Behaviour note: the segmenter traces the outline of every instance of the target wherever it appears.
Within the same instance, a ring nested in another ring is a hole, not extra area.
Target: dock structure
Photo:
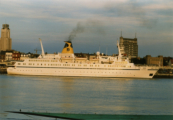
[[[7,68],[6,64],[0,63],[0,74],[6,74],[7,72]]]
[[[160,67],[160,68],[155,75],[154,78],[172,78],[173,76],[173,67]]]
[[[78,114],[62,113],[49,113],[33,112],[24,112],[18,111],[20,112],[14,111],[7,111],[7,112],[20,114],[29,115],[45,117],[53,118],[57,118],[71,120],[173,120],[173,115],[126,115],[110,114]]]

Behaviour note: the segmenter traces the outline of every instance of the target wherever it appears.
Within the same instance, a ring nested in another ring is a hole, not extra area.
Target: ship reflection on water
[[[47,112],[74,113],[85,113],[118,114],[173,114],[173,86],[173,81],[170,79],[144,79],[110,78],[103,78],[63,77],[32,76],[1,75],[0,84],[0,89],[1,93],[0,98],[1,99],[0,104],[0,113],[4,113],[4,111],[14,110],[31,111]]]
[[[75,92],[75,87],[73,87],[74,85],[74,79],[72,78],[62,78],[64,77],[61,78],[62,84],[62,105],[61,106],[62,108],[71,109],[73,108],[73,104],[70,102],[74,101],[73,98],[72,94]]]

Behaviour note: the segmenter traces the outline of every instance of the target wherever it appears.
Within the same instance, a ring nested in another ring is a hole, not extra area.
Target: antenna
[[[37,51],[41,51],[42,50],[38,50],[37,48],[33,50],[36,51],[36,55],[37,53]]]
[[[121,31],[121,38],[122,36],[122,29]]]
[[[136,39],[136,34],[138,33],[135,33],[135,37]]]

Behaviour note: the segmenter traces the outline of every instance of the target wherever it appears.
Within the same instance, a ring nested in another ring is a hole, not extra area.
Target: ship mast
[[[41,46],[42,52],[42,57],[45,56],[44,49],[43,50],[42,40],[39,38]]]

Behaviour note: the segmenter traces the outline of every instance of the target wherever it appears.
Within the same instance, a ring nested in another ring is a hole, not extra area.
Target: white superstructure
[[[40,75],[61,76],[79,76],[100,77],[118,77],[139,78],[152,78],[159,68],[159,67],[140,66],[136,66],[132,63],[129,63],[129,62],[128,58],[124,59],[122,57],[118,41],[117,44],[119,52],[119,55],[114,57],[112,56],[104,56],[100,55],[100,52],[97,52],[96,56],[89,59],[90,58],[79,58],[74,55],[71,41],[65,41],[65,45],[62,51],[62,53],[54,54],[44,54],[44,51],[42,43],[40,38],[41,47],[42,49],[42,53],[38,58],[34,59],[27,59],[22,62],[16,62],[14,66],[15,67],[10,67],[6,70],[8,74],[31,75]]]

